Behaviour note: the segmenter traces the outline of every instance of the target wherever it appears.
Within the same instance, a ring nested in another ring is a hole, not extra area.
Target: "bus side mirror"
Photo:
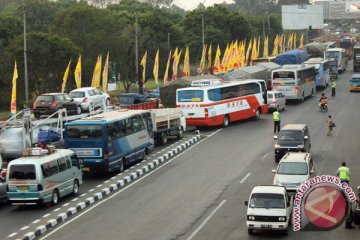
[[[278,139],[278,136],[274,135],[273,139],[274,137],[274,140],[276,140]]]
[[[304,139],[307,140],[310,138],[308,136],[304,136]]]
[[[248,206],[248,201],[246,201],[244,202],[245,206]]]

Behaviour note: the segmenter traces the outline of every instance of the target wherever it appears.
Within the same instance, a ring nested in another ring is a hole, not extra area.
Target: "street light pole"
[[[202,45],[204,48],[205,44],[205,39],[204,24],[204,12],[202,15]],[[206,0],[203,1],[204,11],[205,9],[205,2]]]
[[[24,44],[24,68],[25,86],[25,108],[28,108],[29,106],[29,94],[28,77],[27,60],[27,48],[26,31],[26,14],[25,7],[25,3],[24,1],[23,14],[23,26]]]

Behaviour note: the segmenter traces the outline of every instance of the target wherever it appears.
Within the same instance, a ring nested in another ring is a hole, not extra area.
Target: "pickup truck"
[[[288,195],[284,186],[266,186],[260,185],[262,186],[254,186],[251,193],[248,201],[245,201],[245,205],[247,206],[247,219],[246,223],[249,234],[253,234],[253,230],[270,230],[281,231],[284,235],[288,235],[288,229],[291,222],[291,217],[293,202],[293,196]]]
[[[151,112],[154,136],[155,143],[158,145],[162,145],[167,143],[169,136],[176,136],[180,140],[183,136],[184,131],[186,131],[186,126],[185,119],[182,115],[181,109],[175,108],[162,108],[160,109],[149,109],[150,113]]]

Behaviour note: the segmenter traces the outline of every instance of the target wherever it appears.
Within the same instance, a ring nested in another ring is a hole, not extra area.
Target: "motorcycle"
[[[321,99],[319,99],[319,107],[320,111],[325,112],[329,111],[328,110],[328,103],[326,102],[321,102]]]

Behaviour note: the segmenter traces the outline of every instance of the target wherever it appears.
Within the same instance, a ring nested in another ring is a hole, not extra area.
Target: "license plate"
[[[27,186],[18,186],[18,190],[22,191],[26,191],[30,188]]]
[[[262,224],[261,227],[262,228],[268,228],[266,229],[272,228],[272,225],[266,225]]]
[[[83,166],[82,171],[87,172],[91,171],[90,170],[90,168],[88,167],[84,167]]]

